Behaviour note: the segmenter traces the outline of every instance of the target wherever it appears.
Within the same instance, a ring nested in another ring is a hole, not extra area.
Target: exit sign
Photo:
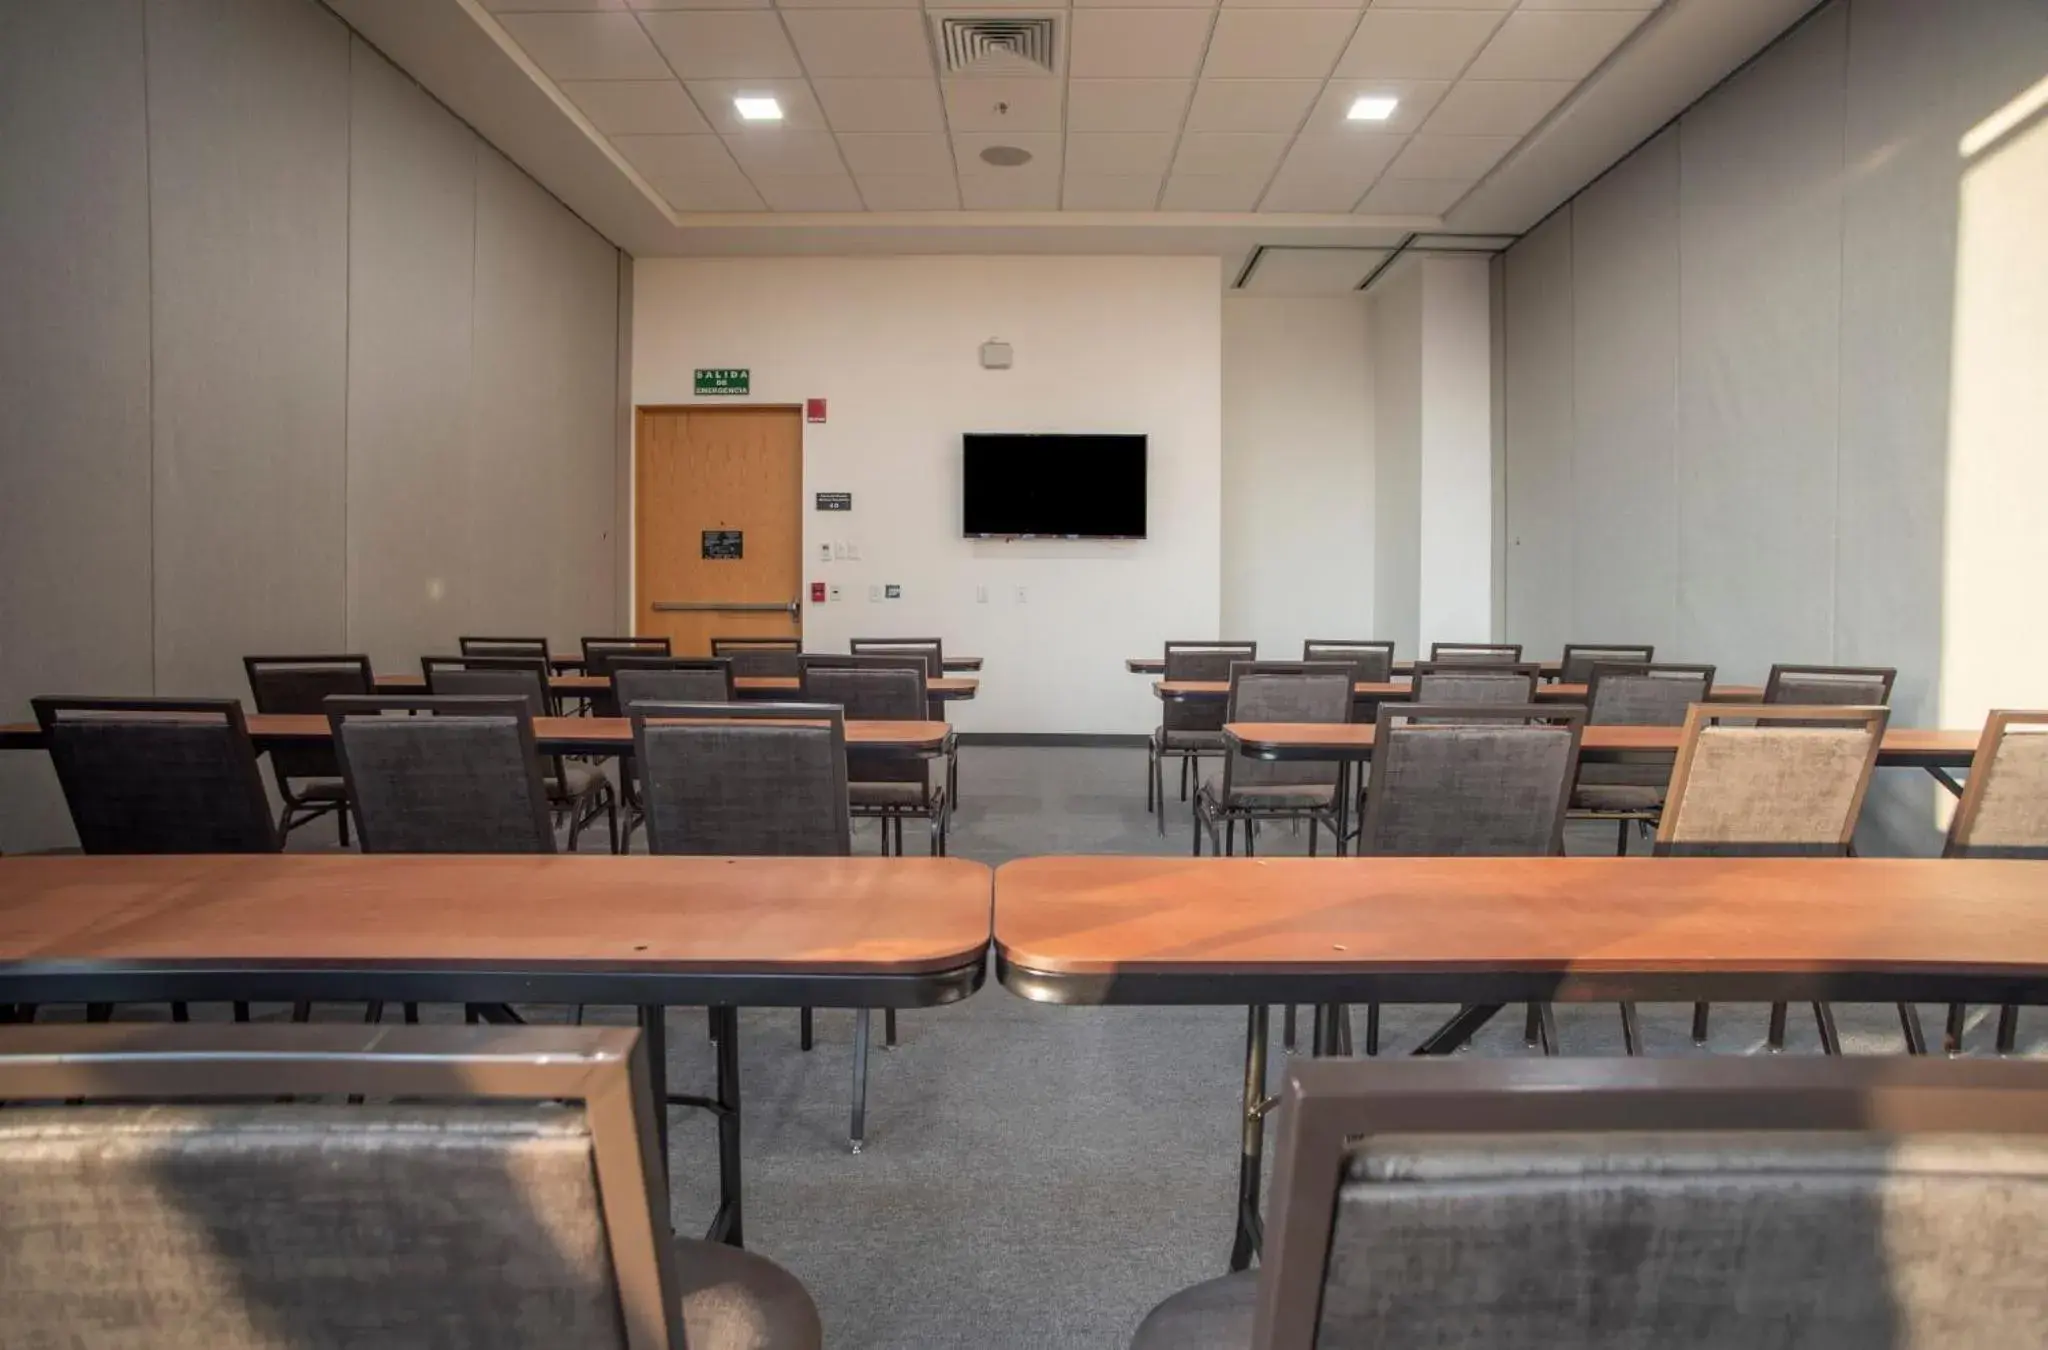
[[[750,392],[750,370],[745,368],[696,368],[694,372],[694,387],[696,396],[747,396]]]

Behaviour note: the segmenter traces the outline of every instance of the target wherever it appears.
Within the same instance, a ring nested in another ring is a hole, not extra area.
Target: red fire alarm
[[[810,598],[813,603],[822,603],[826,601],[827,595],[827,586],[825,582],[820,581],[811,583],[810,592]]]
[[[807,422],[821,424],[827,422],[827,401],[823,398],[808,398],[805,404],[805,414]]]

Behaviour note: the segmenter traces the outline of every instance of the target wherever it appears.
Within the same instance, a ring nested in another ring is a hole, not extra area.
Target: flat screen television
[[[963,533],[970,538],[1050,537],[1084,539],[1145,539],[1147,436],[1140,434],[1045,434],[967,433],[963,439]]]

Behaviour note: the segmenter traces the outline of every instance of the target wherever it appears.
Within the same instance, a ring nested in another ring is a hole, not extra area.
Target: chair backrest
[[[734,698],[734,664],[730,658],[694,658],[619,656],[611,661],[611,687],[608,700],[601,700],[603,715],[622,716],[638,701],[667,701],[693,703],[731,702]]]
[[[1767,678],[1763,701],[1768,704],[1887,706],[1896,677],[1896,668],[1779,664],[1773,664]]]
[[[1412,669],[1411,701],[1435,704],[1503,704],[1524,705],[1534,702],[1540,667],[1535,664],[1484,665],[1476,661],[1417,662]]]
[[[801,698],[806,703],[835,704],[844,708],[848,720],[927,720],[926,664],[921,657],[851,656],[828,654],[805,654],[800,661]]]
[[[39,697],[31,700],[84,852],[91,854],[229,853],[276,852],[281,846],[240,704],[236,700],[78,697]]]
[[[731,660],[735,677],[764,678],[794,678],[798,676],[798,659],[802,651],[801,638],[747,637],[712,637],[709,642],[712,656]]]
[[[1715,673],[1712,665],[1602,661],[1592,663],[1586,675],[1589,724],[1682,726],[1690,704],[1708,701]]]
[[[556,843],[527,700],[519,697],[337,697],[328,700],[327,713],[365,853],[553,853]]]
[[[429,696],[450,696],[518,697],[527,701],[531,717],[550,716],[556,708],[549,687],[550,666],[545,656],[465,656],[461,657],[422,657],[422,669]]]
[[[1650,644],[1567,644],[1562,649],[1559,671],[1560,682],[1573,684],[1590,682],[1592,665],[1600,663],[1648,664],[1654,661],[1654,646]]]
[[[1256,642],[1168,642],[1164,643],[1164,680],[1172,681],[1227,682],[1232,668],[1235,663],[1257,660]],[[1169,732],[1220,732],[1228,711],[1223,702],[1169,700],[1162,705],[1162,727]]]
[[[1877,1057],[1432,1061],[1292,1060],[1279,1099],[1275,1176],[1251,1335],[1238,1343],[1260,1350],[1378,1350],[1409,1345],[1627,1350],[1661,1346],[1913,1350],[2036,1343],[2048,1314],[2048,1285],[2026,1261],[1969,1262],[1969,1278],[1957,1275],[1958,1252],[2020,1251],[2048,1220],[2048,1065],[2019,1061],[1964,1063]]]
[[[368,695],[375,691],[370,659],[362,654],[292,656],[244,656],[244,664],[256,711],[265,714],[321,714],[325,698],[334,695]],[[288,781],[340,777],[331,746],[281,746],[270,751],[271,768],[282,789]]]
[[[2048,858],[2048,733],[2048,711],[1991,711],[1974,755],[1964,793],[1952,819],[1945,846],[1944,857]]]
[[[1327,661],[1346,661],[1352,665],[1356,683],[1383,683],[1391,681],[1396,643],[1392,641],[1362,640],[1312,640],[1304,641],[1303,660],[1308,662]]]
[[[851,851],[848,772],[843,709],[831,705],[650,701],[631,705],[636,759],[640,769],[651,851],[660,854],[787,856],[843,856]]]
[[[678,1281],[644,1053],[632,1028],[204,1025],[0,1028],[0,1253],[11,1253],[5,1324],[8,1344],[161,1346],[176,1350],[464,1343],[514,1350],[681,1350]]]
[[[621,655],[664,656],[672,655],[670,639],[665,636],[655,637],[585,637],[581,640],[586,674],[602,678],[610,675],[610,658]]]
[[[926,662],[928,678],[937,679],[944,677],[943,643],[940,638],[854,638],[849,643],[849,652],[856,655],[917,656]]]
[[[543,637],[511,637],[461,636],[459,640],[459,652],[466,657],[537,657],[546,662],[551,655],[547,639]]]
[[[1546,856],[1562,852],[1564,818],[1577,763],[1586,710],[1575,705],[1429,705],[1388,702],[1379,705],[1359,853],[1422,856]]]
[[[1487,665],[1515,664],[1522,661],[1523,644],[1517,643],[1474,643],[1434,642],[1431,647],[1429,661],[1435,663],[1473,663]]]
[[[1325,662],[1240,662],[1232,665],[1227,717],[1230,722],[1275,723],[1344,723],[1352,719],[1354,670],[1348,661]],[[1339,767],[1333,762],[1266,762],[1235,752],[1224,761],[1224,794],[1243,787],[1275,785],[1335,785]]]
[[[1694,704],[1688,711],[1657,834],[1656,853],[1667,855],[1769,856],[1838,856],[1848,850],[1889,716],[1883,707],[1740,707]],[[1732,717],[1745,725],[1721,725]]]

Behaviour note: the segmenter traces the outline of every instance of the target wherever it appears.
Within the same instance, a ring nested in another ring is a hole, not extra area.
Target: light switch
[[[976,588],[976,597],[977,603],[986,604],[988,601],[988,589],[986,585],[978,585]]]
[[[831,543],[827,542],[819,544],[819,562],[826,563],[833,561],[833,549]]]
[[[879,585],[870,585],[868,589],[868,598],[871,603],[881,602],[882,597],[882,587]]]

